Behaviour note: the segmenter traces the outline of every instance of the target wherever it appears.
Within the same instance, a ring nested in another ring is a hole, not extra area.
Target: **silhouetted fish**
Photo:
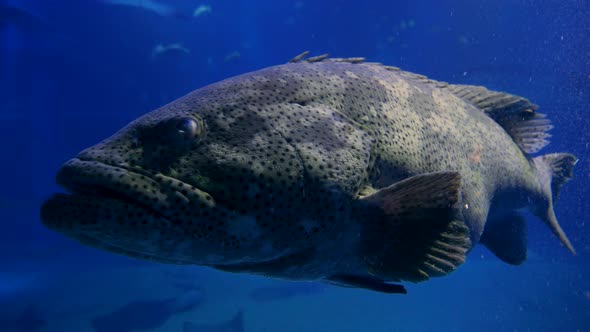
[[[297,296],[314,295],[321,293],[326,289],[325,285],[318,283],[309,283],[287,283],[282,285],[262,287],[256,288],[249,294],[250,298],[256,301],[261,302],[284,300]]]
[[[242,311],[239,311],[233,318],[227,321],[216,324],[198,324],[191,322],[185,322],[183,328],[182,332],[244,332],[245,330],[244,326],[243,313]]]
[[[5,332],[33,332],[37,331],[46,325],[46,321],[41,312],[35,305],[30,305],[25,307],[21,315],[16,317],[6,318],[0,318],[0,331]]]
[[[98,316],[91,320],[91,324],[96,332],[125,332],[144,331],[154,329],[163,325],[172,315],[188,311],[196,307],[202,303],[203,297],[200,292],[190,292],[181,297],[174,297],[161,300],[143,301],[135,301],[104,315]]]
[[[153,13],[160,16],[167,17],[171,17],[185,20],[189,20],[191,19],[190,15],[181,12],[171,6],[167,4],[161,3],[155,0],[101,0],[104,4],[132,7],[145,10]]]
[[[178,56],[182,56],[190,54],[190,50],[185,47],[179,43],[174,43],[172,44],[166,44],[168,45],[160,44],[156,45],[152,51],[151,58],[154,60],[165,56],[172,57],[176,60]]]
[[[6,6],[0,5],[0,29],[6,26],[11,25],[15,27],[19,30],[26,32],[39,32],[44,30],[46,26],[45,22],[37,16],[23,9],[15,7],[10,6]]]

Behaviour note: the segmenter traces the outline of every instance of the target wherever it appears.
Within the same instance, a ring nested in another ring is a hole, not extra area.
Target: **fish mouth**
[[[56,176],[56,182],[67,192],[55,194],[45,202],[41,211],[42,220],[49,226],[54,218],[47,218],[48,207],[53,203],[66,210],[68,207],[66,203],[76,203],[93,202],[106,206],[105,201],[117,201],[127,208],[133,207],[150,212],[159,217],[164,217],[161,209],[156,206],[163,201],[159,184],[151,177],[131,170],[125,167],[109,165],[101,162],[75,158],[66,162],[59,170]],[[79,220],[83,224],[86,220]]]
[[[133,257],[177,264],[188,263],[191,259],[187,253],[192,252],[193,240],[207,236],[191,229],[199,222],[188,218],[207,210],[218,210],[212,197],[208,194],[186,183],[162,174],[124,165],[110,165],[97,161],[74,158],[66,162],[57,173],[56,181],[68,193],[56,193],[44,202],[40,212],[41,220],[46,227],[75,239],[84,244]]]
[[[166,199],[161,190],[161,185],[148,172],[135,170],[128,167],[111,165],[96,161],[75,158],[66,162],[59,170],[56,177],[56,183],[66,190],[67,194],[55,194],[69,196],[73,198],[78,197],[89,199],[104,200],[102,199],[114,200],[149,211],[161,217],[165,217],[159,204],[163,203]]]
[[[67,195],[109,199],[116,200],[147,210],[164,218],[170,218],[177,214],[170,213],[174,209],[182,209],[182,204],[186,206],[199,204],[201,208],[214,207],[215,203],[212,197],[207,193],[193,186],[175,178],[156,172],[144,169],[137,166],[107,164],[99,161],[75,158],[66,162],[59,170],[56,177],[56,182],[67,191]]]

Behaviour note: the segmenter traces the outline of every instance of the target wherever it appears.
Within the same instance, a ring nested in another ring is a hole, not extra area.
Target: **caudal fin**
[[[552,231],[559,239],[564,246],[565,246],[574,254],[576,253],[567,236],[558,222],[553,209],[553,203],[557,200],[562,185],[573,177],[573,168],[578,160],[574,155],[567,153],[554,153],[537,157],[533,159],[538,170],[542,182],[545,182],[547,187],[545,195],[548,196],[548,204],[545,209],[535,210],[535,214],[539,217],[549,226]]]
[[[573,154],[565,153],[554,153],[545,155],[535,158],[535,160],[539,159],[548,166],[551,172],[551,188],[553,201],[556,201],[562,185],[569,181],[573,176],[573,168],[578,160]]]

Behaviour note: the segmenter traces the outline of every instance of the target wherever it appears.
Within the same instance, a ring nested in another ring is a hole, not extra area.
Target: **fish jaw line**
[[[156,212],[156,209],[152,208],[145,202],[140,204],[141,198],[133,194],[133,189],[129,184],[131,181],[136,182],[138,179],[145,183],[149,183],[150,179],[142,175],[130,172],[123,168],[109,165],[95,161],[88,161],[75,158],[66,162],[59,170],[56,177],[56,183],[66,190],[67,194],[72,199],[83,197],[87,199],[99,201],[108,198],[115,200],[125,201],[134,206],[139,206],[144,209]]]
[[[75,158],[66,162],[60,169],[56,177],[57,183],[73,195],[100,197],[107,197],[124,201],[160,215],[164,218],[169,218],[172,210],[193,208],[190,203],[200,203],[201,208],[215,208],[215,202],[210,195],[196,188],[177,179],[159,173],[148,171],[138,167],[119,165],[112,165],[97,161]]]
[[[181,181],[158,173],[146,171],[139,168],[108,164],[97,161],[74,158],[66,162],[59,170],[56,177],[57,183],[72,195],[109,198],[121,200],[133,205],[139,206],[146,210],[149,210],[164,217],[170,217],[171,210],[182,209],[181,205],[190,202],[187,196],[192,198],[203,197],[209,197],[209,201],[213,201],[209,195]]]
[[[128,215],[141,213],[144,220],[148,220],[150,225],[156,225],[160,229],[171,222],[150,210],[146,210],[139,206],[128,204],[122,200],[98,196],[58,193],[46,200],[41,208],[41,218],[44,225],[49,228],[83,244],[134,257],[141,252],[143,256],[148,256],[154,246],[147,245],[154,236],[154,227],[150,230],[143,229],[139,232],[135,231],[127,225],[118,221]]]
[[[183,264],[198,264],[216,249],[209,246],[207,230],[207,225],[201,226],[207,220],[198,220],[197,214],[207,211],[212,214],[223,211],[226,216],[234,214],[216,204],[210,195],[179,180],[157,173],[151,174],[147,171],[140,172],[130,167],[113,166],[101,162],[74,158],[64,164],[58,172],[57,182],[70,193],[55,194],[44,203],[41,209],[41,218],[46,227],[75,239],[84,244],[133,257],[166,263]]]

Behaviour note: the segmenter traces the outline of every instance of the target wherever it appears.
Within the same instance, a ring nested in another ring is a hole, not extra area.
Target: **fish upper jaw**
[[[151,178],[142,174],[130,171],[125,168],[117,166],[113,166],[96,161],[75,158],[66,162],[59,170],[56,176],[56,182],[73,195],[77,195],[95,197],[107,197],[128,202],[134,205],[138,205],[147,210],[158,211],[159,203],[165,200],[159,192],[157,183]]]
[[[211,264],[223,262],[230,257],[231,248],[224,242],[219,240],[219,221],[231,219],[231,212],[217,205],[210,195],[186,183],[159,173],[138,170],[132,167],[108,165],[98,161],[75,158],[66,162],[58,172],[56,179],[70,194],[57,194],[47,200],[41,208],[41,219],[47,227],[86,244],[129,256],[169,263],[198,264]]]
[[[177,211],[184,211],[197,206],[203,209],[214,207],[215,203],[210,195],[186,183],[160,173],[148,171],[141,168],[125,165],[111,165],[98,161],[75,158],[66,162],[59,170],[56,179],[58,184],[73,194],[91,196],[99,196],[122,200],[159,214],[163,217],[171,220],[180,215]]]

